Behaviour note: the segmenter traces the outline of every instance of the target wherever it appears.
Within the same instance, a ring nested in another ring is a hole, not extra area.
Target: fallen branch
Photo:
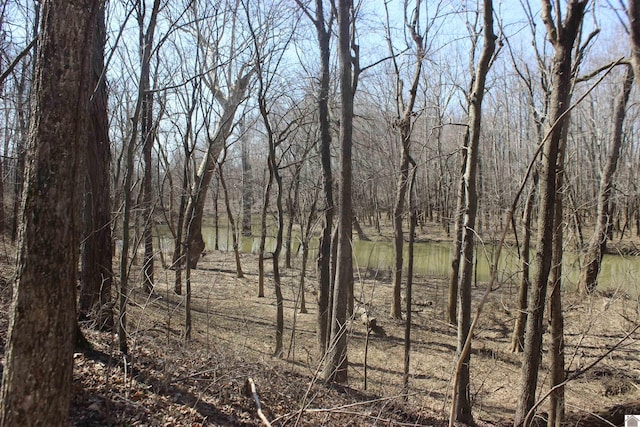
[[[255,383],[252,378],[247,378],[245,385],[245,392],[247,397],[252,397],[255,402],[257,410],[257,414],[265,426],[271,427],[271,424],[264,414],[262,410],[261,403],[257,391]]]

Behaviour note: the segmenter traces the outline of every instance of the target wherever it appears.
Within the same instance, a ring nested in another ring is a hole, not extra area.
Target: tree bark
[[[260,218],[261,230],[258,255],[258,297],[264,297],[264,282],[265,270],[264,266],[267,229],[267,215],[270,202],[270,196],[273,183],[273,173],[268,158],[268,168],[269,172],[267,181],[263,195],[263,200]]]
[[[318,98],[318,117],[320,132],[320,145],[319,149],[321,161],[324,197],[325,201],[324,212],[324,221],[319,244],[317,263],[318,269],[318,294],[317,301],[318,305],[317,330],[318,352],[322,357],[327,350],[330,332],[329,319],[330,295],[332,278],[331,273],[331,236],[333,228],[334,209],[333,186],[333,178],[331,162],[331,131],[329,119],[329,103],[328,105],[330,78],[330,42],[332,18],[326,23],[324,15],[323,0],[315,0],[315,17],[309,15],[316,29],[320,58],[320,74],[317,98]],[[300,1],[296,0],[299,6],[304,9]]]
[[[274,354],[277,357],[282,357],[283,351],[284,317],[283,308],[283,297],[281,287],[281,277],[279,267],[279,261],[283,243],[284,215],[282,200],[282,178],[279,172],[276,159],[275,144],[271,143],[272,147],[270,157],[270,165],[276,185],[276,207],[278,220],[275,247],[272,257],[274,281],[274,288],[276,299],[276,340]]]
[[[458,330],[457,349],[458,355],[462,354],[466,341],[472,339],[469,335],[471,320],[471,289],[473,277],[476,218],[478,207],[478,198],[476,173],[478,168],[478,157],[482,117],[482,103],[484,95],[486,79],[495,49],[495,43],[496,37],[493,31],[493,9],[492,0],[483,0],[483,21],[484,31],[482,51],[475,71],[474,84],[470,98],[468,126],[469,138],[469,144],[467,148],[464,181],[464,190],[465,198],[458,286]],[[471,411],[470,380],[469,366],[470,360],[470,350],[465,357],[455,393],[456,407],[455,417],[457,421],[469,424],[473,424],[473,417]]]
[[[354,91],[352,67],[351,41],[350,30],[353,4],[351,0],[339,0],[337,5],[338,19],[338,42],[340,65],[340,90],[341,108],[340,131],[340,163],[341,167],[339,193],[338,237],[336,262],[336,270],[331,311],[330,332],[330,339],[324,373],[324,377],[327,382],[347,383],[347,369],[348,364],[347,353],[347,336],[346,321],[349,285],[353,279],[351,242],[352,238],[352,147],[353,103]]]
[[[112,299],[111,293],[113,278],[112,259],[113,255],[111,229],[110,170],[110,150],[107,90],[106,80],[103,76],[104,64],[104,50],[106,39],[106,32],[104,20],[105,11],[103,4],[98,12],[92,49],[92,70],[90,86],[94,88],[90,104],[90,120],[88,124],[84,182],[85,188],[83,212],[83,242],[81,246],[80,292],[79,301],[79,320],[91,319],[97,329],[111,331],[114,325],[113,312],[109,305]]]
[[[0,424],[5,426],[24,425],[67,425],[72,388],[73,353],[76,323],[76,278],[80,225],[77,220],[80,212],[81,195],[77,190],[80,156],[86,141],[90,94],[92,38],[100,5],[100,1],[68,1],[64,2],[44,2],[35,77],[34,98],[28,153],[29,158],[19,234],[18,261],[1,389]]]
[[[551,371],[551,388],[558,387],[550,393],[548,421],[548,427],[559,427],[564,420],[565,410],[564,388],[561,384],[565,381],[564,360],[564,320],[562,310],[562,295],[561,291],[563,246],[563,209],[564,165],[565,149],[568,127],[565,127],[559,150],[556,180],[556,192],[552,264],[548,284],[550,296],[549,301],[549,319],[551,327],[551,341],[549,347],[549,356]]]
[[[410,223],[409,232],[408,255],[407,281],[405,306],[406,314],[404,336],[404,361],[403,384],[404,392],[408,394],[410,365],[411,337],[412,305],[413,278],[414,256],[414,250],[415,230],[417,222],[417,208],[414,195],[414,190],[416,178],[416,163],[411,161],[413,169],[409,189]]]
[[[536,188],[538,184],[538,172],[534,171],[533,181],[530,187],[523,214],[523,238],[521,248],[521,260],[522,272],[518,295],[518,310],[510,347],[511,352],[519,353],[524,350],[524,335],[527,316],[528,296],[529,289],[531,285],[530,274],[530,263],[531,227],[532,215],[534,207]]]
[[[623,141],[623,125],[626,114],[626,109],[630,94],[634,77],[632,66],[627,66],[620,92],[615,101],[610,141],[610,150],[605,167],[602,173],[598,197],[596,227],[594,233],[591,238],[584,259],[580,283],[580,292],[587,294],[594,292],[597,287],[597,280],[600,270],[602,258],[605,252],[608,238],[607,233],[611,225],[611,198],[613,190],[613,177],[616,171]]]
[[[565,114],[570,96],[572,69],[572,51],[582,20],[587,0],[570,0],[567,6],[566,16],[563,21],[554,23],[552,16],[552,8],[550,0],[543,0],[543,21],[547,28],[548,37],[554,48],[554,53],[552,69],[553,79],[550,100],[548,127],[543,149],[543,157],[540,176],[540,203],[537,234],[536,265],[529,301],[525,338],[524,355],[521,372],[521,387],[514,422],[515,427],[522,425],[528,412],[534,405],[541,355],[543,327],[543,319],[547,285],[552,261],[555,208],[556,174],[559,147],[564,127],[568,125]]]

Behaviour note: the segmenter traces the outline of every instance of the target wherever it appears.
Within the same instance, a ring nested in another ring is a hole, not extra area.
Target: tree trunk
[[[403,246],[404,242],[403,229],[403,221],[405,206],[405,197],[408,183],[409,165],[410,135],[410,130],[411,124],[402,125],[401,134],[403,144],[400,168],[400,175],[398,178],[398,187],[396,193],[396,201],[394,209],[394,256],[393,295],[390,316],[395,319],[402,319],[401,306],[401,291],[402,279],[403,257]],[[405,117],[404,120],[410,120],[410,117]]]
[[[301,166],[295,169],[292,186],[289,189],[287,200],[287,210],[288,216],[285,237],[284,241],[285,247],[285,267],[290,269],[292,264],[291,265],[292,252],[293,248],[292,235],[294,221],[297,214],[297,207],[299,203],[300,175]]]
[[[242,176],[242,236],[252,236],[252,216],[253,190],[253,181],[252,170],[249,155],[249,148],[247,145],[247,139],[244,135],[241,140],[241,154]]]
[[[225,148],[222,161],[218,165],[218,175],[221,188],[222,187],[225,204],[230,227],[229,231],[232,236],[232,244],[234,253],[234,257],[236,265],[236,278],[244,278],[243,272],[240,259],[240,254],[236,224],[233,213],[231,208],[230,201],[225,179],[224,179],[222,166],[226,156],[226,150]]]
[[[142,156],[144,164],[143,187],[143,200],[144,220],[143,224],[144,253],[142,273],[143,287],[147,293],[152,293],[154,286],[154,255],[152,230],[153,222],[152,218],[153,214],[152,151],[155,138],[153,119],[153,94],[150,90],[150,67],[154,36],[158,13],[160,6],[160,0],[154,0],[149,21],[146,32],[142,29],[144,15],[139,17],[140,33],[140,50],[142,54],[141,60],[140,89],[142,94],[141,119],[141,140],[143,145]]]
[[[554,48],[553,67],[553,79],[550,100],[550,108],[547,133],[544,144],[540,178],[540,202],[537,237],[536,268],[530,294],[525,335],[525,345],[521,373],[521,386],[515,418],[514,425],[519,426],[523,424],[528,413],[535,403],[535,395],[541,358],[543,326],[543,319],[547,285],[552,261],[555,208],[556,174],[559,146],[564,127],[568,125],[565,115],[570,95],[572,72],[572,51],[580,26],[587,0],[570,0],[567,6],[565,19],[561,22],[554,23],[552,16],[552,8],[550,0],[543,0],[543,17],[549,38]]]
[[[90,96],[94,87],[90,87],[94,29],[100,6],[100,1],[67,1],[63,2],[44,2],[35,77],[32,119],[30,131],[29,158],[18,242],[18,258],[2,382],[0,410],[0,424],[5,426],[30,425],[67,425],[72,388],[73,353],[76,324],[76,279],[80,225],[77,221],[80,212],[81,194],[77,188],[81,157],[87,136],[85,124],[89,121]]]
[[[81,248],[80,290],[79,303],[79,320],[91,319],[97,329],[111,331],[114,325],[113,312],[108,305],[112,300],[111,291],[113,278],[112,259],[113,255],[111,229],[110,172],[110,148],[108,114],[107,87],[105,79],[101,78],[104,67],[104,49],[106,38],[104,18],[104,4],[98,13],[93,42],[91,85],[94,89],[90,105],[90,119],[88,127],[84,182],[85,188],[83,212],[83,242]]]
[[[300,313],[307,313],[305,293],[305,288],[306,270],[308,262],[310,241],[312,237],[313,225],[316,218],[316,208],[318,199],[317,192],[314,192],[314,197],[310,207],[309,208],[309,212],[306,220],[306,224],[300,224],[302,232],[301,245],[302,255],[300,279],[299,285],[300,299]]]
[[[412,162],[413,170],[409,190],[410,220],[408,250],[408,262],[407,275],[406,298],[406,313],[404,337],[404,357],[403,388],[405,393],[408,393],[409,382],[410,362],[411,338],[412,304],[413,273],[414,261],[414,249],[415,231],[417,220],[417,208],[414,195],[413,197],[416,177],[416,167],[415,162]]]
[[[30,90],[25,94],[27,75],[26,68],[22,73],[20,80],[17,86],[18,107],[17,112],[20,135],[17,139],[15,148],[17,160],[16,161],[13,191],[13,214],[11,236],[13,242],[17,241],[18,235],[20,208],[22,201],[23,185],[25,177],[25,166],[26,148],[29,135],[29,124],[27,119],[29,106]]]
[[[592,293],[597,287],[597,280],[601,265],[602,258],[606,250],[607,238],[607,231],[610,227],[611,222],[610,209],[610,202],[613,190],[613,177],[617,169],[617,165],[623,142],[623,125],[626,114],[626,109],[630,94],[634,77],[632,67],[627,66],[621,90],[615,101],[610,141],[610,150],[604,170],[601,177],[597,206],[596,228],[590,240],[584,260],[580,283],[580,289],[582,293]]]
[[[561,290],[563,247],[563,216],[564,164],[566,137],[568,127],[565,127],[565,131],[561,141],[556,178],[556,193],[554,227],[552,265],[548,284],[550,296],[549,303],[549,315],[551,327],[551,341],[549,347],[549,355],[551,370],[551,388],[558,387],[550,393],[548,421],[548,427],[560,427],[564,419],[565,412],[564,389],[563,383],[565,379],[564,362],[564,322],[562,310],[562,295]]]
[[[460,178],[458,182],[458,189],[456,203],[454,222],[454,240],[450,275],[447,313],[449,323],[453,325],[457,324],[457,308],[458,294],[459,274],[462,246],[462,239],[464,212],[463,209],[466,197],[465,192],[465,183],[464,178],[466,169],[469,141],[469,133],[465,132],[462,148],[462,158],[461,163]]]
[[[258,256],[258,297],[264,297],[264,281],[265,271],[264,266],[267,231],[267,215],[270,202],[270,194],[273,181],[273,173],[270,165],[268,165],[269,171],[268,179],[264,190],[263,201],[261,212],[261,231]]]
[[[283,308],[283,298],[281,288],[281,279],[279,267],[279,259],[283,242],[284,216],[282,201],[282,179],[278,170],[278,166],[276,161],[275,144],[272,143],[270,166],[272,169],[273,176],[276,183],[276,203],[278,222],[275,246],[272,260],[273,264],[274,286],[276,301],[276,344],[274,354],[277,357],[282,357],[283,351],[284,317]]]
[[[319,243],[317,263],[318,269],[318,296],[317,300],[318,306],[317,328],[318,352],[321,357],[327,350],[330,332],[329,321],[329,307],[331,284],[331,235],[333,228],[334,209],[333,190],[333,179],[331,161],[331,131],[329,119],[329,108],[328,104],[330,81],[330,41],[332,20],[325,24],[323,5],[323,0],[316,0],[314,25],[316,29],[320,58],[320,74],[318,92],[318,116],[320,132],[320,152],[325,203],[324,210],[324,222]]]
[[[469,135],[469,144],[467,149],[464,179],[464,189],[465,199],[458,287],[458,316],[457,353],[461,355],[466,341],[472,339],[469,335],[471,323],[471,289],[473,277],[476,218],[478,207],[478,198],[476,173],[478,168],[478,157],[482,117],[482,103],[484,95],[486,78],[490,67],[490,62],[495,50],[495,43],[496,37],[493,32],[493,11],[492,0],[483,0],[484,35],[483,40],[484,44],[480,58],[476,67],[473,90],[470,96],[468,127]],[[463,362],[462,370],[460,371],[454,398],[456,407],[455,416],[456,420],[468,424],[472,424],[469,363],[470,363],[470,351],[468,351]]]
[[[533,181],[530,187],[523,214],[523,239],[521,247],[521,260],[522,272],[518,295],[518,312],[514,328],[510,349],[512,352],[519,353],[524,350],[524,335],[527,316],[528,294],[531,283],[530,278],[530,256],[531,234],[531,227],[532,215],[534,207],[536,188],[538,184],[538,172],[534,171]]]
[[[182,268],[184,264],[183,242],[182,238],[185,222],[186,208],[188,201],[190,161],[192,157],[193,150],[190,146],[190,140],[193,128],[193,123],[192,118],[197,105],[198,85],[194,84],[192,90],[191,98],[186,117],[186,129],[182,140],[184,159],[179,209],[174,239],[174,252],[172,260],[172,266],[175,270],[174,292],[179,295],[182,293]]]
[[[351,13],[353,5],[351,0],[339,0],[337,5],[338,13],[338,38],[340,65],[341,116],[340,123],[340,163],[341,167],[339,193],[339,203],[337,260],[331,313],[330,342],[328,346],[326,363],[324,369],[324,377],[327,382],[347,383],[347,370],[348,363],[347,356],[347,337],[346,320],[349,285],[353,279],[351,241],[352,237],[352,145],[353,106],[354,88],[352,78],[352,58],[350,46],[351,39],[350,35]]]
[[[415,66],[409,91],[409,98],[405,104],[403,93],[403,83],[398,65],[394,53],[390,32],[387,33],[387,39],[394,66],[396,82],[396,125],[399,131],[402,145],[402,149],[400,165],[400,174],[397,182],[396,199],[393,216],[394,232],[394,256],[395,260],[393,282],[393,295],[390,316],[396,319],[401,319],[401,291],[403,260],[403,246],[404,242],[403,229],[403,220],[405,208],[405,199],[408,186],[412,129],[413,127],[412,119],[414,115],[414,108],[421,75],[422,64],[424,57],[423,38],[419,31],[421,1],[417,0],[409,23],[407,19],[408,6],[405,2],[405,25],[415,44],[416,51]],[[387,22],[389,16],[387,9]]]
[[[191,191],[193,196],[189,199],[186,218],[191,218],[191,223],[186,236],[186,240],[190,251],[189,255],[190,267],[195,269],[205,246],[202,234],[202,226],[205,200],[209,185],[214,172],[217,159],[225,144],[231,132],[235,114],[239,106],[243,101],[252,73],[250,71],[236,81],[232,92],[225,101],[223,107],[223,112],[215,132],[213,136],[208,136],[208,146],[199,168]]]

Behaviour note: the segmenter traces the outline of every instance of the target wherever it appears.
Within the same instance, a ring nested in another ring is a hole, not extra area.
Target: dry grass
[[[254,255],[246,254],[241,257],[246,278],[236,279],[232,253],[210,252],[193,272],[193,333],[190,343],[184,343],[184,297],[172,293],[173,271],[156,268],[156,294],[148,296],[136,285],[129,302],[129,339],[133,364],[125,368],[117,352],[116,336],[85,330],[98,352],[76,355],[75,388],[72,422],[76,425],[260,425],[252,399],[243,395],[243,385],[248,376],[255,379],[266,415],[278,425],[445,425],[455,358],[456,329],[445,322],[447,281],[439,278],[415,278],[410,387],[405,401],[402,388],[404,323],[388,319],[391,288],[387,272],[358,272],[356,287],[357,308],[366,308],[384,331],[370,336],[368,356],[368,390],[363,391],[365,327],[357,318],[349,326],[349,387],[326,387],[316,377],[319,361],[316,355],[314,277],[313,265],[307,279],[307,315],[297,312],[299,269],[284,270],[283,287],[285,302],[285,359],[272,358],[275,336],[275,305],[271,275],[266,278],[266,298],[257,298],[257,263]],[[474,338],[471,364],[473,413],[481,425],[507,424],[515,408],[520,372],[520,355],[507,351],[515,314],[516,286],[506,283],[491,295]],[[622,294],[592,296],[588,300],[565,294],[566,352],[568,372],[584,367],[613,346],[639,321],[638,301]],[[640,344],[635,334],[589,372],[566,386],[567,407],[576,417],[621,403],[640,399]],[[5,281],[10,281],[13,266],[11,253],[6,251],[0,272]],[[548,389],[548,364],[543,357],[540,391]],[[0,325],[6,330],[7,298],[2,298]],[[483,290],[480,286],[473,294],[478,299]]]
[[[306,388],[318,368],[315,331],[316,309],[313,293],[313,271],[307,282],[307,314],[298,314],[297,286],[299,275],[298,269],[285,270],[283,285],[285,301],[285,360],[271,358],[275,337],[275,300],[271,291],[269,276],[266,280],[267,293],[265,298],[257,298],[257,267],[254,255],[243,255],[244,279],[236,279],[231,253],[211,252],[193,273],[194,341],[190,346],[211,354],[232,354],[245,360],[259,362],[278,372],[286,370],[302,376],[296,395]],[[417,413],[444,417],[449,403],[452,371],[454,366],[456,330],[443,321],[446,304],[446,283],[443,279],[419,277],[415,280],[410,389],[406,406]],[[474,340],[471,364],[473,407],[476,418],[493,422],[510,418],[515,407],[520,373],[520,356],[507,351],[515,313],[515,286],[505,284],[490,297]],[[638,321],[638,302],[624,295],[599,296],[583,299],[568,293],[565,297],[566,318],[567,368],[571,372],[588,364],[620,340]],[[404,323],[388,319],[391,291],[390,283],[381,272],[361,272],[356,282],[357,305],[376,317],[384,332],[370,335],[368,356],[368,392],[381,397],[393,397],[402,395],[402,376]],[[615,404],[640,398],[638,362],[640,346],[635,335],[599,364],[597,368],[567,386],[567,408],[576,412],[596,411]],[[157,288],[160,298],[147,302],[141,293],[134,298],[141,305],[132,310],[132,319],[139,319],[136,335],[165,341],[170,347],[179,343],[183,324],[183,298],[175,295],[166,283],[172,280],[172,272],[163,272]],[[357,390],[363,387],[365,327],[357,319],[351,322],[349,338],[350,386]],[[543,358],[540,391],[547,388],[548,366]],[[305,403],[313,407],[320,407],[311,394]],[[479,298],[483,289],[478,289],[473,293]],[[265,406],[278,402],[265,399]]]

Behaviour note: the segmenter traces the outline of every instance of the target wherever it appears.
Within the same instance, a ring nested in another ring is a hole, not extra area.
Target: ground
[[[319,362],[316,352],[315,322],[316,318],[314,266],[310,265],[306,293],[308,314],[299,313],[298,291],[299,268],[284,269],[283,286],[285,301],[285,353],[283,359],[272,357],[275,338],[275,303],[271,276],[266,277],[266,298],[257,298],[257,266],[255,254],[242,255],[245,278],[235,278],[235,265],[231,253],[209,251],[193,273],[193,340],[184,343],[184,297],[172,293],[174,271],[156,268],[156,293],[147,296],[137,284],[129,302],[129,339],[131,360],[127,365],[117,351],[117,336],[82,328],[95,350],[75,353],[74,388],[71,421],[76,426],[118,425],[189,426],[209,425],[238,426],[262,425],[253,399],[247,396],[245,382],[252,377],[266,416],[274,425],[332,426],[389,425],[446,426],[455,358],[456,329],[445,322],[447,283],[442,278],[420,277],[415,278],[410,379],[408,391],[402,388],[404,322],[388,319],[391,290],[388,272],[361,272],[356,279],[356,315],[350,324],[349,345],[349,386],[327,387],[317,377]],[[621,292],[594,295],[588,298],[565,292],[566,358],[568,375],[582,369],[613,348],[595,367],[566,385],[566,397],[572,425],[608,425],[584,418],[616,405],[640,401],[640,336],[637,332],[624,339],[639,323],[639,299]],[[516,286],[506,281],[490,297],[474,337],[471,364],[473,412],[479,425],[508,425],[515,407],[520,373],[520,355],[508,351],[515,312]],[[13,262],[10,248],[0,255],[2,283],[0,326],[4,345]],[[375,317],[380,328],[370,335],[365,359],[366,330],[358,314],[364,311]],[[548,366],[545,352],[540,377],[540,394],[548,389]],[[484,290],[481,283],[473,293],[477,301]]]

